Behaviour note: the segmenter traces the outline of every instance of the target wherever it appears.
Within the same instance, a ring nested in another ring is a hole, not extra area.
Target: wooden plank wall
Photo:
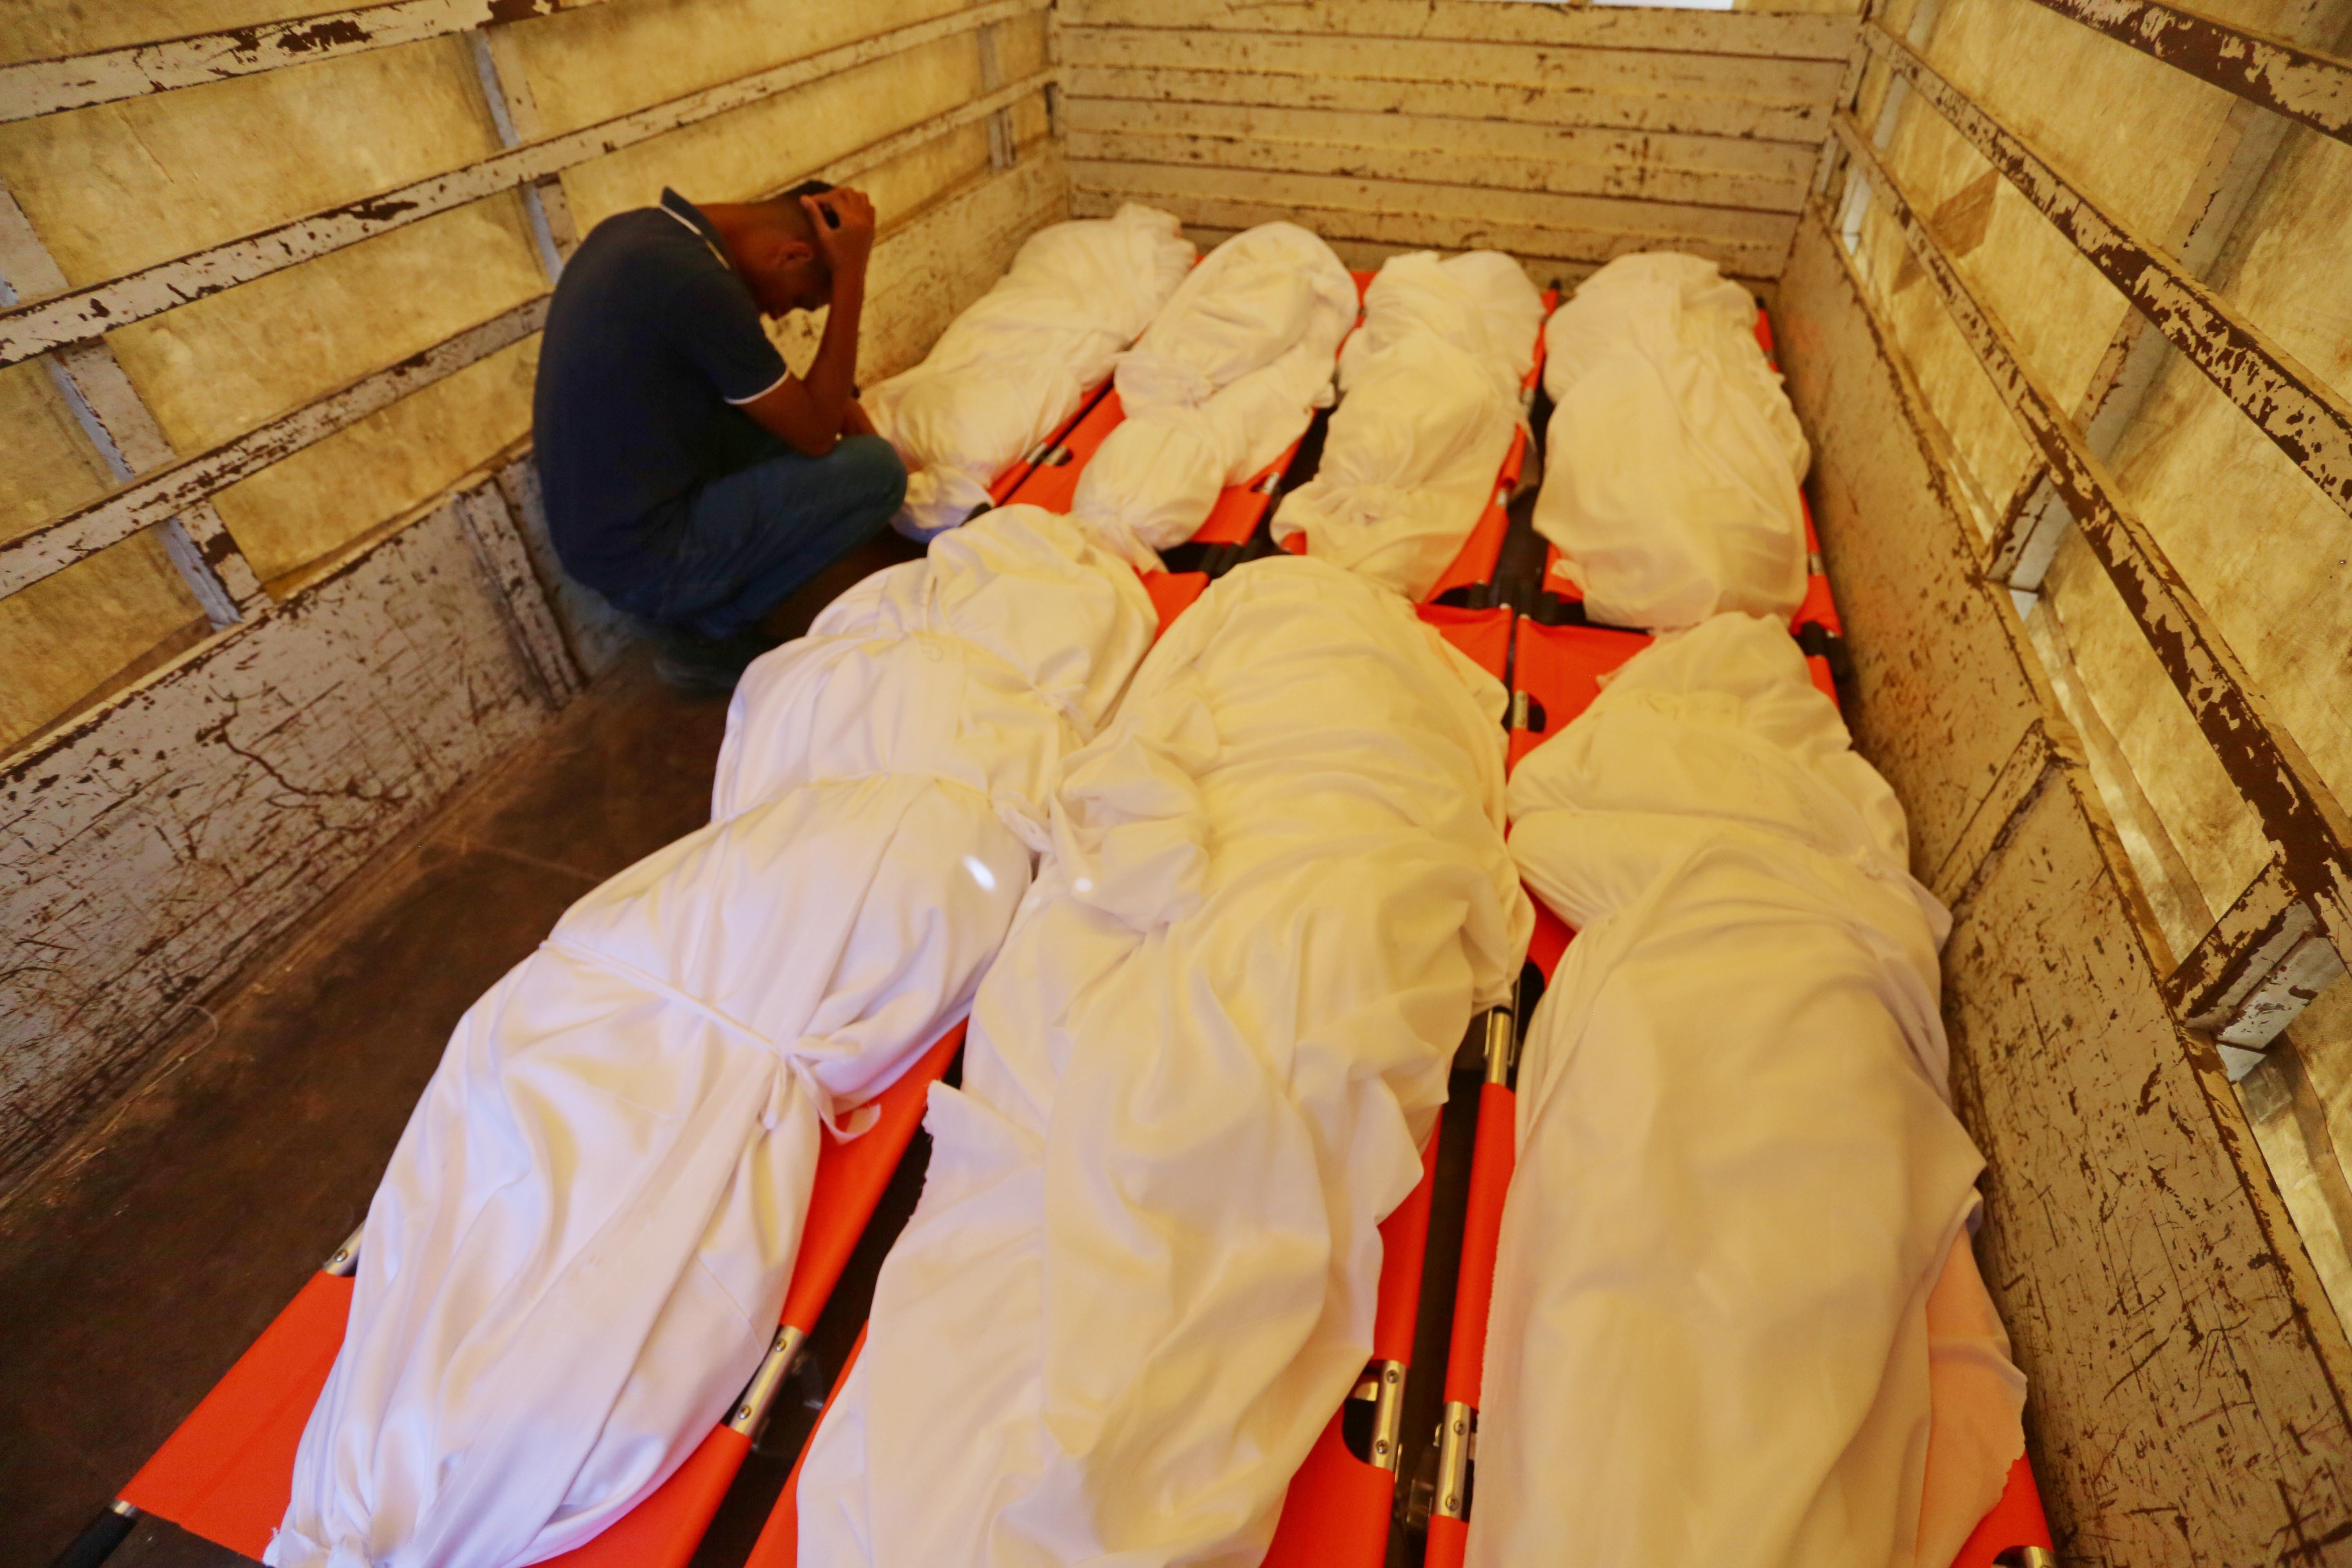
[[[1988,1156],[1988,1216],[1978,1251],[2028,1378],[2029,1446],[2067,1564],[2316,1563],[2352,1560],[2352,1352],[2210,1039],[2173,1022],[2158,984],[2170,957],[2074,731],[2007,592],[1980,574],[1964,483],[1926,394],[1818,206],[1801,226],[1776,309],[1791,395],[1817,447],[1811,490],[1854,661],[1856,742],[1897,788],[1913,817],[1915,868],[1955,910],[1943,1004],[1961,1114]]]
[[[624,646],[609,611],[555,569],[524,447],[536,334],[452,373],[402,383],[354,424],[273,447],[268,463],[217,495],[227,530],[271,589],[244,621],[211,628],[149,528],[0,599],[0,921],[12,951],[0,988],[0,1192],[142,1070],[155,1042],[349,875],[522,738]],[[0,257],[20,256],[28,231],[73,288],[497,151],[500,140],[467,37],[446,32],[256,74],[0,124],[0,175],[30,229],[0,228]],[[998,27],[989,62],[970,27],[567,167],[549,193],[581,230],[673,184],[698,199],[741,199],[885,145],[858,177],[882,211],[860,366],[868,380],[912,363],[1036,227],[1067,215],[1068,176],[1042,90],[1010,106],[1008,167],[979,120],[926,132],[994,85],[1034,77],[1047,64],[1045,15],[1034,8]],[[311,407],[340,383],[387,372],[474,322],[502,319],[548,289],[524,201],[511,189],[117,329],[105,344],[177,452],[204,451]],[[509,99],[552,135],[970,6],[961,1],[617,0],[516,23],[493,40]],[[0,540],[37,526],[117,484],[44,360],[0,368]],[[0,54],[67,53],[277,16],[271,0],[186,0],[122,10],[35,0]],[[777,329],[789,354],[811,335],[791,322]]]
[[[1325,237],[1354,265],[1407,249],[1495,247],[1520,257],[1538,280],[1577,280],[1616,256],[1652,247],[1705,254],[1750,283],[1779,275],[1854,33],[1845,15],[1621,9],[1448,0],[1064,0],[1059,11],[1076,211],[1105,215],[1129,199],[1173,210],[1203,243],[1270,218],[1293,218]]]

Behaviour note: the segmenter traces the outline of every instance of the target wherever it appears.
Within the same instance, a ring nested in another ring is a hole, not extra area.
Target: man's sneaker
[[[671,688],[688,693],[722,696],[731,693],[747,666],[773,645],[756,632],[746,632],[723,639],[709,638],[681,628],[640,622],[640,626],[656,646],[654,665],[656,675]]]

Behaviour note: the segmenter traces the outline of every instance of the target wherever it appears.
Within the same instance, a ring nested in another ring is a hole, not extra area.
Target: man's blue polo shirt
[[[715,228],[694,205],[665,189],[660,205],[619,214],[597,225],[566,264],[551,300],[538,363],[534,400],[534,444],[553,542],[567,570],[590,585],[613,593],[643,581],[657,565],[655,542],[678,526],[700,485],[774,454],[776,441],[738,407],[773,388],[787,374],[749,288],[728,261]]]

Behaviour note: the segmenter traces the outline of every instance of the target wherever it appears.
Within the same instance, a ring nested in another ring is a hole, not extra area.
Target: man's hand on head
[[[800,199],[810,218],[816,243],[836,279],[856,279],[861,285],[874,240],[875,216],[871,199],[855,189],[838,188],[820,195],[803,195]]]

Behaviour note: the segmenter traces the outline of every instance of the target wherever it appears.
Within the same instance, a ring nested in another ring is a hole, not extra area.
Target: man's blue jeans
[[[667,535],[649,542],[656,564],[649,579],[614,599],[621,609],[716,639],[732,637],[755,626],[766,613],[841,555],[885,529],[902,503],[908,476],[901,461],[887,441],[875,436],[851,436],[824,458],[810,458],[781,447],[773,457],[706,484],[692,499],[681,521]]]

